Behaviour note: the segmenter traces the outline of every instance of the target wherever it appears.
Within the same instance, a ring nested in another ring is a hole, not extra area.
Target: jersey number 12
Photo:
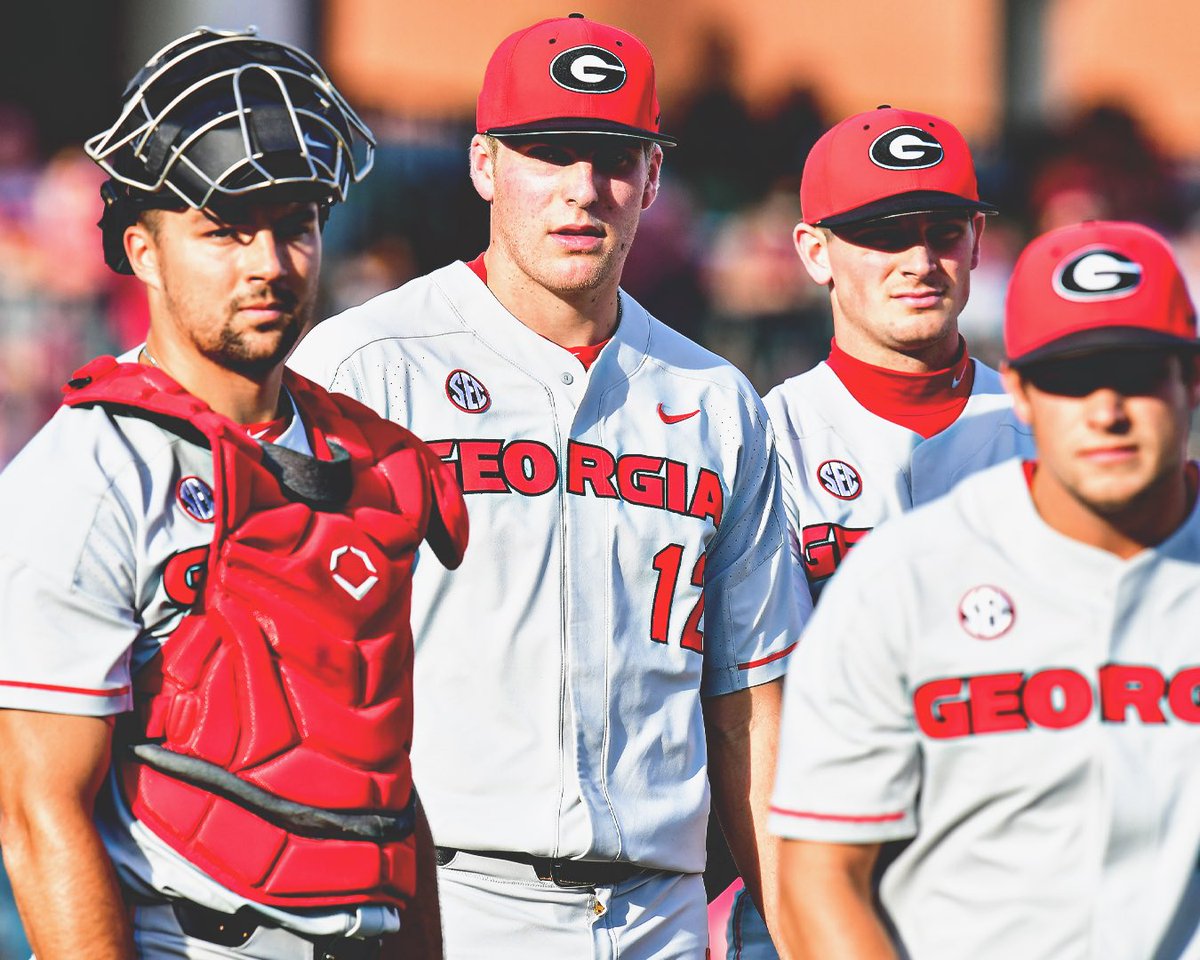
[[[669,544],[654,556],[652,566],[658,573],[651,616],[650,635],[653,642],[669,643],[669,621],[683,556],[683,546],[676,544]],[[683,648],[703,654],[703,633],[698,626],[704,610],[704,600],[703,585],[706,554],[702,553],[694,566],[690,581],[692,585],[701,587],[701,593],[685,622],[680,642]]]

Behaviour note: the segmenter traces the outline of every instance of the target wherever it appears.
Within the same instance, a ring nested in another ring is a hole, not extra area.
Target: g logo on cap
[[[884,169],[901,171],[929,168],[941,162],[945,154],[944,147],[930,132],[915,126],[895,127],[879,136],[872,144],[869,151],[871,161]]]
[[[1055,270],[1052,282],[1054,290],[1065,299],[1076,301],[1089,301],[1121,298],[1132,294],[1141,283],[1143,270],[1142,266],[1123,254],[1110,248],[1094,247],[1073,254]]]
[[[611,93],[621,88],[625,83],[627,74],[626,67],[617,55],[602,47],[594,45],[581,45],[562,52],[550,62],[550,75],[556,84],[569,91],[588,94]]]

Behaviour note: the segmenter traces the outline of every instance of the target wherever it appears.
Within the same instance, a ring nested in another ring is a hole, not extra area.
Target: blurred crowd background
[[[256,22],[263,35],[300,44],[316,54],[380,138],[376,170],[328,223],[320,316],[328,316],[454,259],[475,257],[485,246],[487,212],[467,178],[466,147],[473,129],[473,98],[489,52],[510,30],[575,9],[639,32],[659,59],[664,128],[681,141],[667,156],[659,201],[646,213],[626,271],[625,287],[661,319],[736,362],[762,392],[823,358],[831,335],[827,295],[805,277],[791,245],[801,165],[815,137],[844,116],[885,102],[943,114],[967,132],[978,161],[981,195],[1003,210],[989,221],[962,326],[975,355],[998,362],[1004,287],[1014,259],[1028,237],[1056,225],[1099,216],[1142,221],[1167,233],[1200,297],[1200,71],[1190,40],[1200,32],[1200,6],[1181,0],[1146,0],[1135,9],[1117,0],[931,0],[917,9],[875,0],[846,0],[835,12],[816,0],[746,0],[737,7],[711,0],[661,6],[625,0],[581,0],[570,8],[529,1],[450,0],[424,9],[378,0],[64,0],[54,4],[6,4],[8,27],[0,38],[0,465],[7,462],[58,406],[60,385],[76,366],[98,353],[124,350],[143,339],[147,313],[138,281],[112,274],[101,261],[99,174],[79,146],[112,119],[124,81],[163,43],[198,24],[237,29]],[[0,960],[28,956],[0,874]]]

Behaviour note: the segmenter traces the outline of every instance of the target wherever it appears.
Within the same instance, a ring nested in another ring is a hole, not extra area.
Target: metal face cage
[[[218,31],[202,27],[162,48],[126,87],[124,107],[114,125],[86,141],[85,152],[115,180],[135,190],[153,194],[167,189],[186,205],[198,209],[209,205],[216,195],[234,198],[268,186],[313,184],[324,203],[344,201],[349,184],[365,177],[374,163],[375,139],[312,56],[295,47],[258,38],[253,27],[242,32]]]

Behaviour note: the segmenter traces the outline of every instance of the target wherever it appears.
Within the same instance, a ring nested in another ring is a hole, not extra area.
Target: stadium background
[[[1004,285],[1019,247],[1036,231],[1088,217],[1127,218],[1150,224],[1170,235],[1194,290],[1200,296],[1200,18],[1200,4],[1177,0],[930,0],[917,6],[877,0],[685,0],[678,4],[599,0],[556,6],[543,0],[404,2],[390,0],[12,0],[0,36],[0,465],[8,461],[57,406],[59,385],[80,361],[137,343],[144,332],[145,309],[138,282],[109,273],[100,255],[98,173],[78,145],[109,122],[124,82],[160,45],[199,24],[231,29],[257,23],[263,35],[299,44],[315,53],[381,139],[376,171],[328,225],[322,317],[453,259],[474,257],[486,242],[486,209],[469,187],[465,163],[476,92],[488,54],[504,34],[536,20],[577,10],[632,30],[648,42],[658,61],[664,127],[682,143],[668,154],[660,199],[646,215],[626,272],[626,287],[661,318],[735,361],[762,391],[822,358],[830,333],[826,295],[803,276],[790,244],[802,159],[821,130],[847,114],[889,102],[945,115],[961,127],[977,152],[982,194],[1004,212],[990,221],[963,328],[976,354],[997,361]],[[29,955],[0,873],[0,960]]]

